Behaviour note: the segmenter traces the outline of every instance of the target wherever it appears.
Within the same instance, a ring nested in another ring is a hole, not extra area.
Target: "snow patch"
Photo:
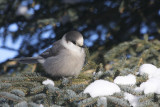
[[[119,87],[117,87],[119,86],[115,84],[105,80],[97,80],[95,81],[88,86],[86,88],[84,91],[84,93],[89,93],[91,97],[94,97],[92,98],[99,96],[104,96],[111,95],[117,92],[120,92],[121,91]]]
[[[45,80],[41,83],[44,85],[48,85],[49,84],[54,86],[54,81],[53,81],[49,79]]]
[[[141,65],[139,69],[139,73],[140,75],[147,74],[149,78],[151,78],[157,76],[157,74],[160,74],[160,73],[157,72],[158,68],[155,66],[151,64],[145,64]]]
[[[149,79],[147,81],[140,84],[140,87],[135,88],[136,91],[144,91],[145,94],[154,93],[160,94],[160,83],[159,85],[160,77],[160,68],[158,68],[155,66],[151,64],[144,64],[140,66],[139,73],[140,75],[147,74]]]
[[[152,78],[148,80],[145,82],[141,83],[140,87],[135,88],[135,90],[140,91],[144,91],[145,94],[154,93],[160,94],[160,87],[159,80],[160,82],[160,77],[154,77],[156,78]]]
[[[121,85],[134,85],[136,82],[136,76],[132,74],[130,74],[126,76],[118,76],[114,79],[114,83]]]
[[[136,107],[138,106],[138,103],[139,97],[133,95],[125,92],[124,95],[124,99],[128,100],[131,106]]]

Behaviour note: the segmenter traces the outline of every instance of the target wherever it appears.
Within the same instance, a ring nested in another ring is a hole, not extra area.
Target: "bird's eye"
[[[77,45],[75,41],[72,41],[73,44]]]

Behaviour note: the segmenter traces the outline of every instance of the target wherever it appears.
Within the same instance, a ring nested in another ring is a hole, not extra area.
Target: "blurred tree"
[[[150,106],[157,107],[159,106],[160,98],[159,94],[154,93],[154,94],[145,95],[144,92],[140,93],[135,91],[135,86],[139,87],[140,84],[148,79],[146,75],[135,75],[141,63],[151,63],[159,67],[160,63],[160,44],[159,40],[160,26],[160,0],[0,0],[0,54],[2,49],[10,50],[18,53],[16,57],[34,56],[35,54],[40,53],[54,42],[62,37],[65,32],[72,30],[78,30],[85,36],[85,44],[90,47],[90,52],[93,53],[89,59],[91,65],[88,71],[81,73],[78,78],[73,79],[71,84],[66,85],[69,80],[57,80],[54,87],[49,85],[44,85],[41,83],[49,77],[49,76],[44,73],[38,65],[37,70],[39,72],[30,72],[35,70],[35,66],[29,65],[26,67],[23,65],[13,66],[17,64],[15,61],[9,61],[0,65],[4,70],[0,71],[0,106],[28,106],[40,106],[37,104],[51,105],[55,106],[58,105],[62,106],[66,104],[76,106],[92,106],[103,103],[97,98],[91,98],[86,94],[82,94],[85,87],[93,81],[100,79],[102,79],[113,82],[116,76],[124,76],[128,74],[132,74],[136,76],[136,84],[133,86],[126,86],[118,85],[121,89],[121,93],[117,93],[114,95],[106,97],[109,106],[112,107],[116,106],[129,107],[128,101],[124,99],[124,92],[135,95],[140,99],[137,102],[141,103],[140,106]],[[13,75],[2,75],[6,70],[10,73],[14,72]],[[134,38],[141,38],[139,39],[135,39],[130,42],[123,42]],[[96,64],[91,62],[96,59]],[[12,44],[18,42],[18,46]],[[101,61],[97,62],[97,57]],[[151,41],[149,40],[156,38],[155,40]],[[16,70],[12,69],[16,66]],[[144,38],[144,40],[140,40]]]
[[[95,0],[38,0],[0,0],[0,37],[2,40],[1,48],[19,52],[18,53],[17,57],[26,56],[31,56],[35,53],[40,53],[44,49],[50,45],[56,40],[61,38],[66,31],[75,30],[81,31],[85,38],[85,43],[89,46],[91,46],[91,51],[96,50],[98,46],[104,45],[108,49],[114,45],[119,43],[123,41],[130,40],[133,36],[142,37],[145,33],[152,37],[159,38],[160,28],[160,0],[99,0],[101,1]],[[22,41],[20,47],[16,49],[13,47],[9,47],[6,45],[7,37],[11,37],[13,42],[15,42],[21,37]]]

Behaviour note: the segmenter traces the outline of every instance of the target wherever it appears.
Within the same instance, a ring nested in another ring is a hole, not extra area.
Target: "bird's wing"
[[[52,56],[56,56],[60,51],[61,50],[66,48],[61,44],[61,40],[59,40],[53,43],[51,48],[47,49],[46,51],[39,55],[42,56],[40,57],[47,58]]]

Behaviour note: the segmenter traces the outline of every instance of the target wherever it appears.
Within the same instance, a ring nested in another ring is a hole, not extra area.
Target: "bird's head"
[[[69,42],[73,43],[75,45],[80,47],[84,47],[84,41],[83,37],[81,33],[77,31],[69,31],[71,32],[67,32],[65,35],[66,41]]]

